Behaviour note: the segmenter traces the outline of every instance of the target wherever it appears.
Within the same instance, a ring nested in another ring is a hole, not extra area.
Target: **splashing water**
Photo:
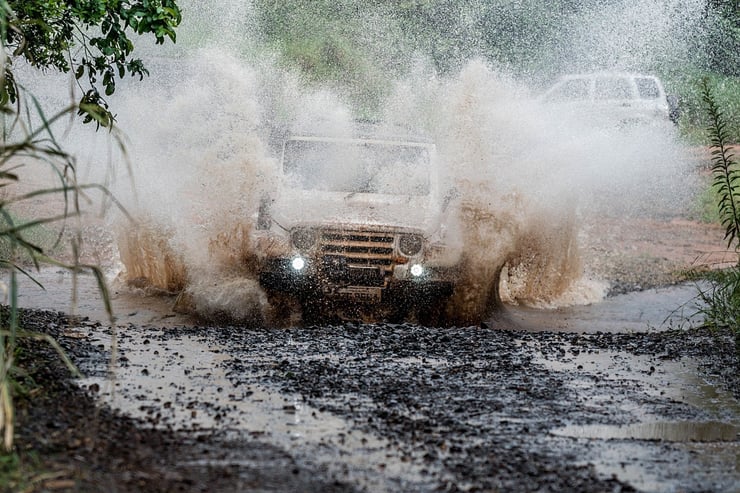
[[[339,134],[352,128],[357,112],[330,88],[309,87],[295,73],[281,67],[271,55],[254,55],[250,35],[234,36],[250,22],[251,6],[238,1],[221,13],[211,12],[199,29],[184,24],[179,40],[186,48],[150,62],[151,77],[133,87],[123,87],[113,101],[120,125],[128,134],[133,177],[119,176],[114,190],[137,221],[134,225],[119,217],[111,219],[119,230],[119,245],[125,280],[171,292],[181,292],[180,305],[210,318],[225,316],[259,324],[271,311],[256,279],[257,252],[251,235],[261,197],[275,186],[280,138],[288,128]],[[459,223],[466,261],[462,285],[456,290],[452,305],[459,319],[469,319],[484,306],[502,301],[552,306],[596,301],[604,295],[605,284],[589,280],[580,262],[578,248],[579,222],[586,216],[608,213],[633,214],[654,206],[670,209],[673,201],[683,201],[685,160],[672,128],[614,132],[585,126],[547,111],[527,87],[503,70],[477,58],[466,62],[459,71],[442,78],[420,58],[414,67],[390,88],[381,114],[386,122],[421,130],[434,138],[447,185],[461,192]],[[571,66],[634,66],[633,60],[608,52],[597,61],[581,59]],[[202,40],[228,12],[238,14],[219,44]],[[663,45],[664,37],[641,42],[641,50]],[[602,25],[593,10],[581,13],[588,23]],[[79,144],[85,150],[98,149],[86,134]],[[587,31],[583,28],[571,35],[574,42],[583,41]],[[234,52],[252,52],[248,58]],[[612,14],[623,15],[624,7]]]

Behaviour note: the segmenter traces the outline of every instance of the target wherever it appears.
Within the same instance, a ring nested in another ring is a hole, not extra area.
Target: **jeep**
[[[299,307],[304,318],[323,318],[400,320],[433,312],[451,296],[462,254],[454,209],[455,195],[442,186],[433,144],[422,139],[408,140],[369,137],[355,138],[297,135],[284,139],[276,184],[260,203],[254,237],[260,283],[278,314],[287,309],[282,303],[287,300]]]

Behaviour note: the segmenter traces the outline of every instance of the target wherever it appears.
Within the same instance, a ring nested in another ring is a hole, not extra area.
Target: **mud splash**
[[[492,305],[502,302],[548,307],[587,303],[600,299],[605,291],[602,284],[586,285],[578,247],[580,203],[574,189],[595,191],[603,184],[600,177],[584,176],[581,157],[588,154],[593,143],[584,139],[577,152],[558,150],[552,142],[561,136],[529,128],[540,116],[537,104],[484,62],[474,60],[453,79],[436,82],[435,99],[418,102],[443,109],[433,117],[417,122],[423,131],[435,137],[446,186],[460,194],[459,215],[453,218],[462,233],[465,260],[461,282],[453,297],[448,318],[474,324]],[[266,112],[256,100],[223,114],[206,128],[218,132],[210,145],[202,135],[196,140],[207,145],[183,148],[158,171],[163,177],[146,184],[138,199],[139,221],[135,226],[125,225],[121,249],[127,281],[167,291],[183,291],[180,308],[193,310],[206,318],[227,317],[250,323],[261,323],[271,311],[256,279],[255,266],[260,253],[252,239],[260,199],[275,186],[278,148],[269,141],[278,130],[260,117]],[[292,108],[288,120],[299,127],[306,118],[321,122],[331,131],[352,132],[352,110],[335,100],[313,116],[298,111],[327,104],[327,94],[302,91],[296,97],[305,101]],[[175,103],[165,103],[164,113],[179,115],[155,141],[179,141],[178,132],[203,126],[198,120],[200,105],[189,107],[175,97]],[[198,73],[219,71],[227,89],[232,84],[228,79],[246,71],[253,79],[240,93],[263,93],[256,75],[233,58],[220,54],[219,62],[199,60],[207,66],[193,71]],[[628,168],[631,172],[643,163],[634,159],[634,146],[627,154],[614,157],[603,166]],[[184,82],[182,87],[203,86],[211,82],[199,76]],[[178,162],[175,176],[166,177],[167,168]],[[233,130],[232,119],[249,120]],[[665,139],[658,144],[673,150],[674,143]],[[610,144],[625,144],[621,136]],[[399,126],[408,127],[408,121],[395,121]],[[629,179],[620,185],[629,188]],[[171,94],[181,91],[176,85]]]
[[[603,283],[591,281],[580,260],[579,234],[584,215],[597,215],[609,211],[669,210],[682,201],[687,162],[671,131],[614,132],[588,128],[548,112],[538,103],[535,91],[503,69],[482,60],[469,60],[456,72],[441,76],[421,58],[406,78],[389,87],[387,101],[377,113],[384,122],[430,135],[437,146],[446,186],[459,192],[461,198],[458,221],[466,253],[462,279],[451,306],[456,318],[470,322],[497,302],[553,307],[588,303],[601,299],[606,291]],[[153,292],[182,293],[177,306],[209,318],[227,317],[259,325],[272,312],[255,276],[254,262],[260,253],[251,239],[261,197],[274,188],[280,141],[288,129],[310,128],[315,133],[351,133],[360,112],[329,88],[312,86],[288,69],[281,68],[270,54],[244,56],[244,46],[254,42],[249,31],[236,43],[234,33],[216,43],[199,38],[185,25],[180,42],[189,48],[151,64],[152,76],[133,92],[122,91],[115,101],[120,125],[129,133],[133,178],[122,172],[113,187],[135,219],[133,223],[115,216],[109,220],[119,232],[123,279],[138,288],[145,287]],[[228,24],[236,30],[248,30],[252,6],[246,2],[218,13],[208,12],[215,19],[236,11],[245,22]],[[132,180],[137,193],[130,193]],[[202,20],[212,27],[213,19]]]

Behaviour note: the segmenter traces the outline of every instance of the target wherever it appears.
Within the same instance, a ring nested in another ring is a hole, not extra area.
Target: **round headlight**
[[[413,264],[410,269],[410,273],[415,277],[419,277],[420,276],[424,273],[424,269],[422,265],[418,264]]]
[[[291,234],[291,241],[294,247],[299,250],[304,251],[309,249],[315,244],[316,240],[316,235],[315,231],[308,229],[295,229]]]
[[[417,254],[421,251],[423,243],[423,239],[420,235],[410,234],[405,234],[400,236],[399,247],[401,253],[407,256],[412,256]]]
[[[296,271],[302,271],[306,264],[305,260],[301,257],[295,257],[291,262],[291,264],[292,268]]]

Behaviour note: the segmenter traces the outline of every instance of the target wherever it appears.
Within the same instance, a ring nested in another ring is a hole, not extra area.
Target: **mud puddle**
[[[306,404],[300,396],[276,392],[260,384],[261,374],[249,375],[250,384],[234,385],[224,372],[232,357],[227,349],[210,339],[191,334],[172,333],[166,329],[141,328],[130,325],[120,328],[117,335],[118,361],[111,377],[100,376],[82,379],[80,385],[97,391],[100,402],[148,424],[198,434],[217,434],[223,441],[236,442],[243,439],[266,441],[287,451],[299,462],[318,467],[343,480],[361,486],[368,491],[396,491],[410,482],[424,485],[424,480],[419,461],[402,460],[396,447],[388,440],[354,429],[351,423]],[[222,466],[256,467],[250,460],[237,453],[217,459],[195,459],[183,465],[206,467]],[[110,353],[111,336],[97,333],[88,340]],[[98,368],[87,368],[92,373],[105,373],[97,358]],[[79,330],[81,334],[88,334],[87,328]]]
[[[523,306],[507,306],[504,312],[492,319],[491,324],[502,323],[512,328],[536,331],[591,332],[639,332],[686,327],[699,324],[702,318],[697,312],[701,302],[697,297],[697,285],[689,283],[669,287],[650,289],[613,296],[592,304],[549,309],[540,309]]]
[[[107,326],[105,312],[92,276],[79,276],[76,314],[103,324],[82,324],[76,334],[107,355],[77,362],[89,377],[80,384],[98,393],[100,402],[151,425],[176,429],[191,434],[216,434],[234,443],[244,437],[276,445],[298,460],[367,491],[393,491],[478,488],[535,490],[580,485],[584,491],[601,491],[630,486],[641,491],[736,491],[740,485],[738,469],[740,406],[731,394],[703,377],[693,358],[674,359],[594,346],[589,334],[574,337],[573,313],[586,313],[576,326],[603,331],[602,322],[619,313],[643,332],[655,327],[634,310],[642,306],[656,322],[663,315],[655,308],[657,292],[664,307],[685,304],[694,294],[686,286],[608,299],[605,311],[598,304],[569,311],[565,320],[561,310],[508,309],[507,316],[529,321],[532,332],[477,328],[434,329],[409,325],[374,324],[277,330],[230,327],[197,327],[193,321],[171,311],[171,298],[145,297],[134,291],[113,288],[113,303],[119,326],[114,330]],[[24,284],[19,301],[25,307],[69,311],[71,275],[49,270],[38,275],[47,290]],[[250,459],[236,450],[211,459],[192,458],[188,465],[248,467]],[[117,346],[115,371],[108,375],[113,333]],[[719,430],[722,440],[702,438],[697,434]],[[561,332],[539,332],[547,323]],[[672,439],[680,428],[684,439]]]
[[[541,309],[522,306],[508,306],[488,322],[491,326],[515,330],[579,332],[639,332],[689,326],[701,320],[697,312],[697,286],[691,282],[674,286],[647,290],[614,296],[592,304],[550,309]],[[19,274],[19,303],[21,307],[56,310],[80,315],[105,324],[109,321],[104,302],[93,276],[87,272],[75,276],[64,270],[47,268],[32,274],[44,289]],[[114,271],[107,275],[116,324],[147,324],[170,327],[197,324],[193,318],[173,311],[175,296],[153,296],[120,283]]]
[[[106,311],[104,299],[99,288],[95,277],[89,272],[84,272],[74,275],[65,269],[45,268],[38,272],[30,272],[38,284],[27,277],[19,274],[17,278],[19,286],[18,301],[20,307],[57,311],[86,318],[104,324],[110,324],[110,318]],[[115,321],[119,325],[127,324],[169,326],[194,324],[194,320],[190,316],[174,313],[173,308],[176,297],[167,295],[153,296],[141,290],[122,285],[117,279],[115,270],[106,274]],[[7,283],[9,279],[2,279]]]
[[[693,359],[689,358],[665,361],[659,356],[636,355],[623,351],[604,350],[580,352],[575,348],[565,345],[563,353],[558,353],[556,358],[551,355],[543,355],[533,361],[554,371],[565,372],[573,376],[571,386],[585,388],[590,382],[603,381],[631,381],[638,385],[649,395],[687,403],[702,410],[714,419],[723,419],[736,420],[740,419],[740,405],[730,392],[719,387],[714,383],[701,376],[702,372]],[[651,418],[646,414],[645,419]]]
[[[562,371],[574,376],[568,385],[585,395],[591,395],[592,405],[612,405],[623,415],[632,417],[637,421],[629,424],[570,424],[551,430],[550,434],[588,444],[590,456],[581,463],[593,465],[601,475],[616,477],[643,492],[686,491],[686,476],[691,477],[693,483],[708,491],[736,491],[740,486],[738,469],[740,454],[740,403],[730,393],[703,378],[694,360],[686,358],[676,361],[664,361],[652,356],[636,355],[621,351],[570,352],[566,347],[567,356],[554,359],[544,357],[534,360],[554,371]],[[630,387],[638,388],[648,396],[688,405],[699,412],[690,419],[681,414],[673,415],[664,409],[657,413],[634,401],[618,404],[594,391],[600,381],[621,385],[631,381]],[[682,471],[666,478],[665,471],[675,469]]]
[[[677,442],[737,442],[740,430],[737,426],[727,423],[711,421],[705,422],[687,422],[668,422],[642,423],[622,426],[606,425],[592,425],[568,426],[554,430],[552,433],[559,436],[608,440],[639,440]]]
[[[433,463],[442,462],[442,470],[453,475],[455,486],[507,490],[519,488],[529,473],[541,480],[557,469],[558,480],[579,475],[571,467],[593,468],[597,478],[614,480],[642,491],[735,491],[740,482],[736,465],[738,440],[698,442],[626,437],[581,436],[569,431],[576,429],[641,429],[655,423],[654,430],[675,428],[674,423],[732,430],[740,423],[740,407],[731,394],[720,390],[710,382],[696,381],[697,367],[692,359],[668,360],[621,351],[598,349],[587,334],[580,341],[554,333],[504,332],[496,329],[464,328],[442,329],[378,324],[284,330],[269,339],[249,333],[239,335],[231,378],[238,382],[252,371],[262,371],[277,389],[302,393],[314,407],[325,407],[362,429],[399,441],[405,450],[424,450],[423,458]],[[263,350],[277,355],[278,362],[268,365],[252,358]],[[594,483],[584,491],[604,491],[612,488]],[[445,459],[434,459],[444,449]],[[530,484],[524,490],[538,489]]]

